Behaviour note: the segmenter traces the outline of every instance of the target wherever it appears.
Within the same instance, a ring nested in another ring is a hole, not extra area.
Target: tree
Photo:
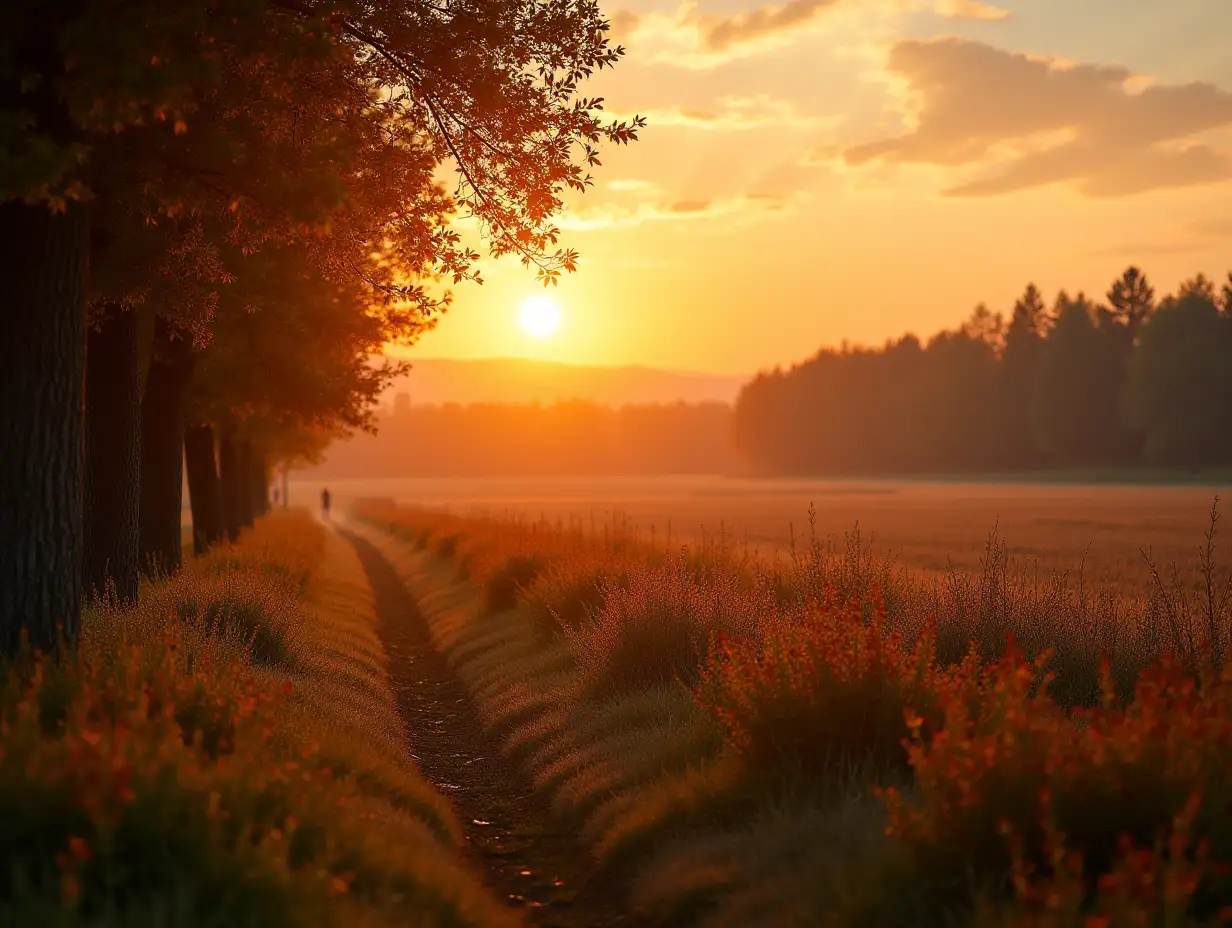
[[[1002,348],[1006,326],[1003,316],[999,313],[993,313],[986,304],[980,303],[973,311],[971,315],[963,325],[961,331],[968,336],[978,341],[984,342],[998,352]]]
[[[219,473],[218,450],[213,425],[199,422],[187,426],[184,435],[185,460],[191,509],[194,555],[200,556],[225,538],[225,530],[221,479]]]
[[[1044,332],[1047,322],[1047,311],[1040,293],[1034,284],[1029,284],[1020,299],[1016,302],[1005,330],[1000,372],[1000,418],[1004,425],[1007,458],[1015,468],[1031,469],[1039,465],[1040,457],[1032,423],[1033,398],[1044,344]]]
[[[7,466],[0,468],[0,502],[15,504],[0,524],[0,645],[7,646],[25,626],[41,646],[52,644],[57,621],[75,629],[82,459],[81,379],[85,346],[86,194],[96,215],[128,215],[166,228],[168,241],[203,229],[211,246],[225,240],[249,252],[274,241],[306,248],[330,276],[355,275],[386,294],[427,314],[440,305],[424,285],[433,274],[471,278],[474,257],[448,222],[459,206],[482,221],[496,254],[517,253],[547,281],[576,266],[576,254],[560,248],[552,218],[566,189],[585,190],[600,141],[630,142],[641,122],[603,124],[597,116],[602,101],[578,98],[580,82],[624,53],[608,44],[606,23],[590,0],[476,0],[440,5],[425,1],[330,4],[228,0],[174,4],[80,0],[46,9],[32,0],[20,0],[0,43],[0,230],[5,240],[28,236],[27,248],[5,249],[5,272],[24,280],[14,312],[0,317],[0,342],[7,347],[0,409]],[[453,158],[461,181],[452,199],[436,189],[435,168]],[[156,423],[158,447],[169,448],[179,418],[169,402]],[[33,477],[20,461],[42,460],[43,474]],[[170,467],[169,454],[144,456]],[[169,487],[165,473],[146,476]],[[174,321],[165,305],[154,310]]]
[[[1193,296],[1211,303],[1217,306],[1215,283],[1208,279],[1203,273],[1199,273],[1194,277],[1183,281],[1179,287],[1175,298],[1179,301],[1188,296]]]
[[[1032,420],[1039,447],[1053,466],[1087,466],[1119,461],[1124,450],[1124,437],[1119,415],[1120,390],[1116,347],[1107,333],[1096,326],[1096,307],[1081,294],[1072,300],[1063,291],[1057,298],[1054,322],[1041,355],[1035,389]]]
[[[1134,336],[1146,322],[1155,308],[1155,292],[1145,275],[1136,266],[1131,266],[1112,285],[1107,294],[1108,303],[1114,315],[1127,329]]]
[[[6,281],[7,304],[0,314],[0,503],[0,654],[14,652],[24,628],[33,644],[48,650],[56,647],[60,633],[75,636],[81,590],[83,394],[85,339],[85,269],[87,226],[85,211],[73,206],[58,214],[18,202],[0,203],[0,272]]]
[[[183,408],[195,361],[191,338],[164,315],[155,318],[154,339],[141,409],[141,489],[139,509],[139,548],[142,569],[149,573],[174,573],[181,565],[182,461],[184,434]]]
[[[85,0],[53,4],[17,0],[6,7],[6,27],[0,34],[0,271],[11,284],[8,305],[0,317],[0,442],[5,450],[0,467],[0,653],[11,653],[24,629],[35,646],[54,649],[62,633],[71,640],[76,632],[81,583],[84,416],[82,397],[86,347],[86,276],[90,248],[87,173],[94,144],[118,137],[124,129],[163,115],[176,125],[182,103],[180,91],[191,72],[201,70],[199,55],[181,54],[210,34],[211,24],[232,22],[227,4],[102,3]]]
[[[1218,305],[1205,288],[1192,288],[1178,299],[1166,302],[1143,328],[1138,347],[1130,363],[1124,403],[1127,419],[1144,437],[1146,458],[1156,464],[1177,465],[1195,469],[1232,463],[1232,440],[1226,424],[1232,419],[1232,369],[1226,361],[1232,352],[1232,320],[1220,313]]]
[[[388,343],[410,344],[433,322],[397,306],[373,301],[371,291],[355,278],[333,281],[321,275],[300,249],[273,248],[240,260],[236,283],[222,294],[212,342],[200,352],[198,369],[191,388],[190,416],[197,428],[210,431],[210,453],[198,469],[198,484],[205,487],[213,467],[212,437],[216,431],[224,440],[221,499],[229,501],[227,534],[237,531],[266,505],[266,479],[272,466],[273,446],[292,433],[312,432],[343,436],[355,429],[371,428],[373,406],[388,380],[403,371],[403,365],[373,364],[371,359]],[[200,499],[208,500],[214,491],[203,489]]]
[[[121,602],[131,603],[137,600],[140,559],[139,536],[139,508],[141,488],[140,387],[138,356],[138,323],[136,310],[112,301],[97,305],[90,321],[86,355],[84,483],[83,515],[84,525],[84,588],[87,594],[113,594]]]

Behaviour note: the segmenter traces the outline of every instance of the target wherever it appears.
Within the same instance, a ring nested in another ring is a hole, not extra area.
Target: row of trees
[[[567,190],[584,191],[601,144],[632,141],[642,121],[603,122],[600,101],[579,95],[586,77],[619,59],[595,0],[130,0],[15,1],[0,34],[0,275],[7,285],[0,326],[0,653],[11,653],[24,633],[42,649],[75,637],[83,591],[111,584],[125,600],[136,596],[139,567],[175,570],[180,564],[180,491],[185,457],[198,547],[233,533],[263,501],[271,462],[312,452],[329,434],[368,425],[371,405],[392,369],[371,367],[367,355],[385,342],[411,342],[433,324],[449,297],[436,282],[474,280],[477,254],[464,244],[452,220],[471,216],[495,255],[516,254],[548,283],[576,266],[576,253],[560,247],[552,220]],[[451,192],[437,183],[444,162],[451,162],[459,180]]]
[[[960,329],[940,333],[924,344],[911,334],[878,349],[850,348],[824,350],[799,366],[760,374],[741,391],[735,415],[736,444],[747,465],[758,472],[803,474],[984,472],[1150,465],[1199,469],[1232,464],[1232,273],[1222,288],[1200,275],[1159,301],[1142,271],[1132,266],[1111,286],[1103,302],[1060,292],[1050,310],[1036,287],[1029,285],[1007,318],[980,305]]]
[[[549,404],[458,404],[401,406],[378,418],[378,431],[333,444],[324,462],[308,474],[317,479],[467,476],[667,474],[726,473],[731,467],[731,405],[722,403],[633,404],[615,407],[584,401]]]

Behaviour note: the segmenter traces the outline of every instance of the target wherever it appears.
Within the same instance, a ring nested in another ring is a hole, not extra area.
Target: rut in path
[[[524,909],[532,924],[548,928],[598,928],[615,925],[632,926],[634,922],[622,914],[617,891],[590,876],[592,858],[586,848],[556,820],[540,794],[534,792],[527,777],[499,755],[499,747],[485,736],[474,703],[457,677],[432,644],[427,625],[412,596],[404,588],[390,564],[370,542],[344,531],[360,558],[372,589],[378,620],[378,633],[389,659],[391,681],[406,728],[409,748],[420,770],[454,805],[465,831],[470,854],[481,869],[488,887],[512,906]]]

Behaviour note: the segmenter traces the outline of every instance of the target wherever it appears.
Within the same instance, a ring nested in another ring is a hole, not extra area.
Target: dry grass
[[[712,535],[685,552],[652,547],[627,524],[612,525],[605,534],[372,506],[363,517],[404,540],[380,542],[423,605],[436,641],[478,699],[490,729],[592,844],[598,865],[629,880],[631,906],[661,924],[999,924],[1066,925],[1111,912],[1109,924],[1189,924],[1230,901],[1221,866],[1232,859],[1218,757],[1232,737],[1232,671],[1219,672],[1232,626],[1228,573],[1217,565],[1211,535],[1193,573],[1154,577],[1146,595],[1092,594],[1082,576],[1058,575],[1041,582],[1016,567],[995,536],[987,542],[980,571],[934,582],[872,553],[856,532],[837,545],[805,532],[789,556],[768,560]],[[523,586],[516,609],[495,608],[481,590],[509,559],[538,554],[546,566]],[[1093,804],[1080,799],[1098,789],[1109,757],[1118,765],[1113,799]],[[577,595],[593,566],[603,564],[598,597]],[[464,574],[438,555],[440,537],[466,567]],[[1138,678],[1169,653],[1174,669]],[[1136,907],[1165,921],[1122,921]],[[1004,655],[1015,640],[1033,660]],[[884,804],[870,793],[871,785],[891,786]],[[1046,908],[1052,898],[1065,900],[1064,918]],[[1117,844],[1127,822],[1135,844]],[[884,835],[888,805],[896,836]]]
[[[807,510],[815,507],[817,535],[842,545],[843,535],[858,523],[865,542],[909,571],[934,575],[979,572],[988,534],[996,529],[1016,570],[1043,579],[1054,573],[1083,571],[1089,590],[1108,584],[1131,596],[1149,595],[1153,582],[1141,550],[1150,549],[1159,565],[1191,563],[1214,495],[1231,489],[1226,486],[1117,485],[869,480],[747,480],[712,477],[597,479],[593,478],[342,481],[329,485],[342,508],[348,501],[379,496],[410,505],[444,509],[464,516],[571,525],[602,538],[606,532],[635,529],[643,541],[660,548],[725,536],[734,547],[787,558],[793,531],[799,541],[808,535]],[[320,489],[318,484],[305,484],[301,494]]]
[[[0,921],[6,924],[179,925],[515,925],[461,863],[460,831],[446,802],[418,775],[405,751],[363,571],[350,547],[304,515],[290,514],[264,520],[237,545],[190,563],[183,573],[161,586],[146,587],[140,608],[124,611],[99,603],[87,612],[78,654],[57,664],[28,655],[0,677],[0,713],[6,733],[0,759],[0,817],[7,823],[0,841]]]

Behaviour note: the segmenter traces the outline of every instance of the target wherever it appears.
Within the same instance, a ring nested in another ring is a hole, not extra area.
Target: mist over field
[[[750,548],[768,557],[789,555],[793,537],[800,551],[808,546],[810,529],[824,541],[842,547],[848,534],[858,529],[863,545],[911,570],[938,576],[954,570],[979,573],[993,532],[1018,567],[1045,579],[1055,573],[1084,574],[1093,589],[1116,586],[1129,596],[1148,592],[1151,574],[1144,555],[1147,551],[1162,565],[1192,566],[1216,495],[1226,497],[1232,484],[1211,482],[1183,486],[880,480],[766,480],[729,478],[718,475],[523,478],[315,479],[309,471],[291,480],[293,498],[314,500],[325,485],[341,502],[376,497],[409,506],[439,508],[462,515],[557,522],[600,533],[621,528],[667,545],[669,529],[678,544],[723,535],[734,548]],[[1232,551],[1232,537],[1220,545]]]

